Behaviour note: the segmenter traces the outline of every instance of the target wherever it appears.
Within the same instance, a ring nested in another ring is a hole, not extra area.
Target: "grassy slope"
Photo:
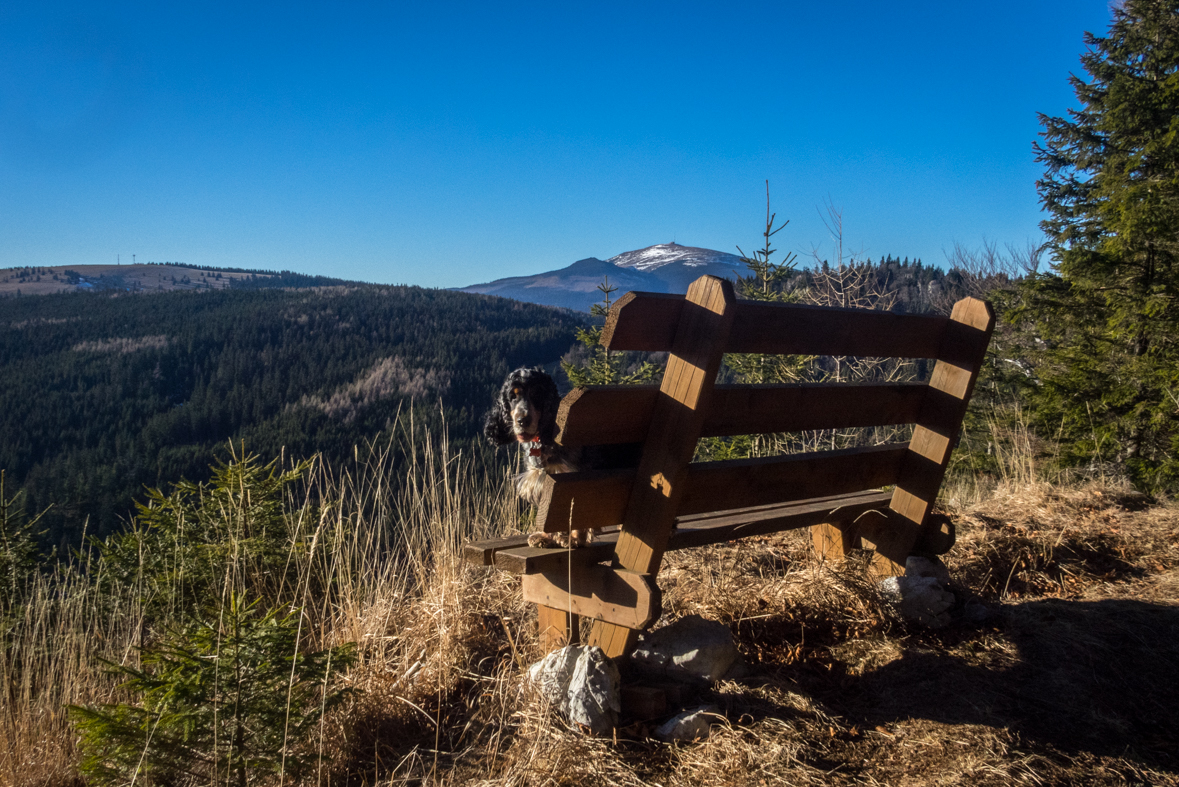
[[[338,567],[330,592],[311,615],[315,643],[359,642],[364,656],[348,680],[364,693],[327,723],[318,749],[332,758],[317,783],[588,784],[1179,784],[1179,692],[1172,675],[1179,658],[1179,508],[1110,487],[1002,486],[980,502],[954,510],[960,541],[946,561],[965,604],[953,626],[937,632],[907,627],[886,608],[854,560],[839,566],[816,563],[804,532],[673,554],[662,577],[667,620],[695,612],[729,624],[753,669],[749,678],[698,691],[691,701],[718,703],[726,714],[707,741],[669,746],[648,739],[653,721],[627,719],[614,740],[594,740],[572,731],[522,685],[522,672],[540,655],[513,577],[460,563],[458,544],[516,523],[521,512],[503,477],[489,479],[476,468],[434,453],[396,500],[382,496],[390,469],[377,458],[351,476],[316,475],[312,498],[340,501],[334,516],[319,522],[332,553],[291,557]],[[5,648],[6,713],[0,714],[0,779],[19,784],[61,784],[74,779],[75,742],[60,706],[118,696],[93,658],[134,659],[135,606],[97,614],[80,585],[52,600],[45,595]],[[19,654],[30,660],[20,681],[13,665]],[[393,553],[379,547],[390,532],[398,534]],[[290,501],[293,521],[307,503]]]

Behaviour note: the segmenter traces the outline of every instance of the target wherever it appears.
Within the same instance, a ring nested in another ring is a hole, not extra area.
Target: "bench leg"
[[[858,546],[855,531],[855,526],[852,522],[821,523],[811,527],[812,537],[816,552],[822,560],[837,561],[844,559],[851,550]]]
[[[873,551],[868,569],[871,574],[878,577],[898,576],[904,574],[906,559],[917,547],[921,529],[908,520],[898,516],[887,517],[877,512],[869,512],[854,522],[826,523],[811,527],[816,553],[824,560],[842,560],[852,549],[861,547]]]
[[[580,621],[579,616],[560,609],[553,608],[537,604],[538,636],[541,648],[544,653],[548,653],[570,644],[578,644],[580,640]]]
[[[632,652],[637,644],[638,637],[641,632],[599,620],[595,620],[590,631],[588,644],[602,648],[606,656],[613,659],[620,658]]]
[[[874,550],[868,572],[877,577],[901,576],[905,571],[905,562],[917,544],[921,529],[909,520],[894,516],[890,521],[869,520],[861,524],[860,532],[863,538],[865,548]]]

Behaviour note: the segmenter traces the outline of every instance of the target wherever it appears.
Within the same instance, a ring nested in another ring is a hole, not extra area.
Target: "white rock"
[[[617,667],[599,647],[581,646],[567,646],[551,653],[529,669],[529,677],[538,687],[542,695],[572,721],[587,728],[594,734],[607,734],[617,725],[620,708],[620,677]]]
[[[906,558],[905,571],[905,577],[931,577],[937,579],[944,587],[950,584],[950,573],[944,564],[939,559],[913,555]]]
[[[722,718],[716,706],[709,705],[687,710],[675,716],[656,729],[655,734],[660,740],[669,741],[687,741],[704,739],[709,736],[711,726]]]
[[[643,635],[636,649],[632,654],[632,662],[640,672],[650,675],[669,678],[683,682],[705,681],[711,683],[721,679],[740,663],[740,655],[728,627],[718,622],[707,620],[697,615],[689,615],[665,627]]]
[[[949,624],[951,619],[949,611],[955,603],[955,596],[945,589],[936,577],[907,576],[890,577],[879,583],[883,594],[896,605],[901,615],[905,620],[934,628],[940,628]]]

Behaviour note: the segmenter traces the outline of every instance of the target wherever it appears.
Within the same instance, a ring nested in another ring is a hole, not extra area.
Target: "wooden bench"
[[[597,527],[605,530],[596,542],[577,550],[530,548],[525,536],[467,544],[464,555],[473,562],[521,574],[524,599],[537,604],[542,647],[548,650],[579,639],[579,615],[593,619],[588,641],[615,658],[633,650],[638,634],[662,614],[656,580],[664,552],[811,526],[815,546],[824,557],[837,558],[854,548],[873,549],[871,571],[881,575],[900,574],[910,553],[942,554],[953,544],[953,529],[930,514],[994,326],[990,304],[969,297],[957,303],[950,317],[738,301],[729,282],[706,275],[692,284],[686,296],[628,292],[610,311],[601,340],[612,350],[667,351],[669,356],[661,386],[600,386],[575,389],[563,399],[558,417],[558,441],[565,445],[604,445],[643,442],[638,468],[592,470],[548,476],[536,523],[546,532]],[[725,352],[935,359],[928,383],[749,385],[714,385]],[[692,462],[698,438],[892,425],[915,424],[909,443],[716,462]]]

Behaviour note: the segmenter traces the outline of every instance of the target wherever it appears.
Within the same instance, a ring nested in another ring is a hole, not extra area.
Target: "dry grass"
[[[665,591],[665,621],[693,612],[729,624],[751,668],[749,678],[694,690],[686,701],[717,704],[726,718],[703,743],[666,745],[650,739],[653,722],[626,718],[613,739],[590,739],[567,726],[522,681],[526,666],[540,656],[533,627],[512,576],[462,564],[458,546],[465,540],[513,528],[522,514],[503,477],[491,478],[442,447],[408,470],[409,486],[393,496],[388,455],[380,451],[344,474],[317,469],[306,500],[290,501],[289,514],[300,527],[319,529],[321,549],[298,559],[317,563],[333,580],[310,602],[315,644],[359,643],[361,659],[347,679],[362,692],[325,722],[318,748],[325,756],[315,784],[627,785],[902,784],[1179,784],[1179,692],[1172,675],[1179,660],[1179,508],[1109,486],[1064,487],[1008,482],[951,513],[959,525],[959,543],[946,560],[962,601],[955,624],[938,632],[909,628],[893,616],[855,558],[839,566],[816,561],[803,532],[671,554],[660,581]],[[0,721],[0,780],[10,784],[64,784],[76,779],[74,740],[61,706],[106,700],[115,691],[94,658],[132,659],[139,617],[136,608],[101,609],[80,575],[39,585],[27,619],[5,636]]]

